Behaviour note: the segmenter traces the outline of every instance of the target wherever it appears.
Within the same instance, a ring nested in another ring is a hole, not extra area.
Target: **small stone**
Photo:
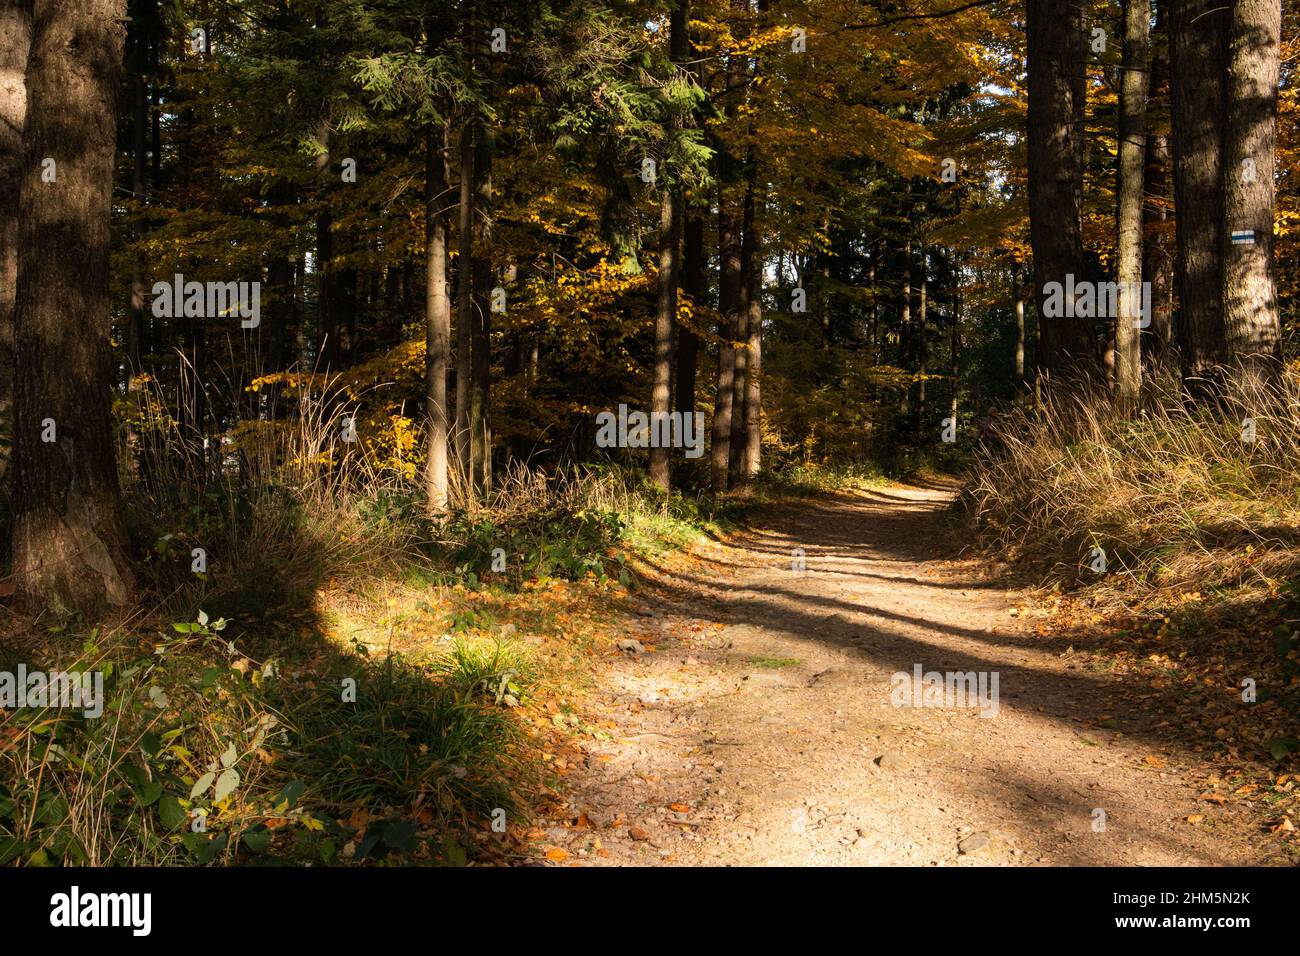
[[[985,849],[990,845],[992,839],[990,833],[986,831],[978,831],[963,839],[958,845],[958,853],[962,855],[967,855],[975,853]]]
[[[631,826],[628,831],[629,837],[635,841],[642,842],[648,841],[650,838],[649,832],[638,826]]]

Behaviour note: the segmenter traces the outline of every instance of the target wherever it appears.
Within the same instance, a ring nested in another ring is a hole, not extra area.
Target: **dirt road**
[[[1234,810],[1196,802],[1193,758],[1162,738],[1159,719],[1126,706],[1109,676],[1075,665],[1064,641],[1037,636],[1016,608],[1022,598],[982,574],[977,562],[959,558],[960,533],[945,514],[953,491],[937,486],[872,490],[854,496],[813,499],[764,514],[763,525],[699,556],[686,570],[665,571],[628,632],[654,651],[613,655],[595,699],[604,716],[618,725],[610,740],[588,742],[586,760],[569,778],[564,819],[548,821],[544,844],[567,850],[567,861],[599,865],[1223,865],[1255,862],[1249,823]],[[985,697],[973,701],[952,695],[913,698],[912,676],[918,664],[923,672],[983,674]],[[1200,812],[1213,818],[1195,827],[1185,819]]]

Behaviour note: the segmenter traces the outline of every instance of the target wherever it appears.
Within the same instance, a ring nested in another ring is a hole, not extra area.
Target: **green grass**
[[[749,663],[754,666],[766,669],[779,669],[799,665],[801,660],[793,658],[780,658],[761,656],[749,657]]]
[[[523,804],[531,779],[519,725],[510,712],[527,701],[534,669],[521,648],[504,642],[462,639],[425,661],[329,649],[325,661],[275,657],[250,660],[220,621],[187,624],[144,650],[128,638],[105,650],[89,639],[73,664],[105,672],[107,704],[100,720],[57,711],[15,711],[0,728],[8,744],[0,758],[0,861],[42,865],[154,865],[316,860],[336,863],[340,847],[353,840],[355,859],[440,852],[451,833],[487,820],[498,807],[512,814]],[[356,832],[337,822],[360,808],[375,822]]]

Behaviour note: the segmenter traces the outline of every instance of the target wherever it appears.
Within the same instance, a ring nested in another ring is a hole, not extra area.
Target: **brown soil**
[[[610,740],[588,742],[586,759],[569,777],[564,814],[547,822],[543,846],[564,849],[551,858],[596,865],[1224,865],[1262,862],[1265,852],[1257,826],[1241,808],[1197,802],[1195,757],[1159,733],[1159,716],[1134,711],[1111,676],[1081,669],[1058,641],[1038,637],[1018,609],[1026,596],[1007,590],[975,560],[960,558],[960,529],[945,515],[953,490],[936,484],[806,500],[765,513],[762,524],[723,545],[702,549],[686,567],[663,568],[627,633],[654,651],[613,652],[594,701],[597,718],[617,725]],[[998,673],[999,699],[995,717],[969,706],[903,707],[892,702],[893,674],[923,671]],[[803,549],[806,571],[795,570],[795,549]]]

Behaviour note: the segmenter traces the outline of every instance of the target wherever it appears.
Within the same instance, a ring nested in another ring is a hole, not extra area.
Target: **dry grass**
[[[1049,560],[1060,577],[1090,580],[1089,556],[1093,547],[1105,550],[1108,569],[1144,586],[1178,588],[1211,583],[1231,583],[1291,568],[1300,549],[1300,387],[1290,376],[1277,390],[1238,382],[1228,387],[1218,408],[1186,405],[1168,382],[1150,388],[1140,407],[1127,413],[1101,394],[1049,394],[1041,405],[1022,407],[1003,417],[993,437],[982,445],[969,475],[964,500],[990,544],[1011,558],[1026,557]]]

